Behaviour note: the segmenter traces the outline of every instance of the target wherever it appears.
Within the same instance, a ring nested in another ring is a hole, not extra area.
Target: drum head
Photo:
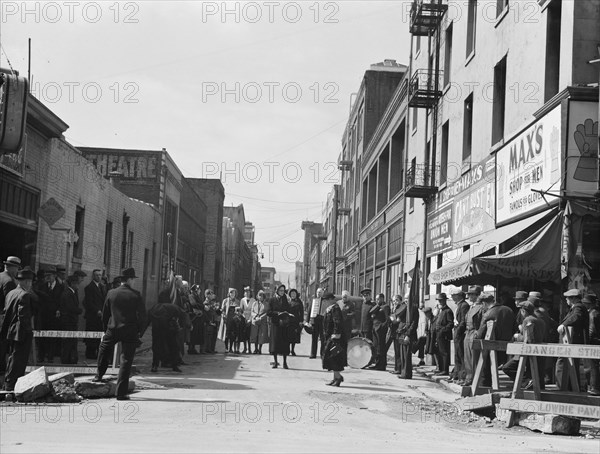
[[[361,369],[369,365],[372,361],[374,357],[374,349],[373,344],[370,340],[365,338],[356,337],[349,339],[347,347],[347,362],[350,367],[354,368]]]

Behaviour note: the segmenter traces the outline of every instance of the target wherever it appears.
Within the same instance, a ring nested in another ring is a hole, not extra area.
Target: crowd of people
[[[316,359],[318,351],[324,369],[333,371],[333,379],[327,385],[338,386],[344,381],[341,373],[347,365],[347,346],[350,338],[359,337],[372,346],[373,355],[366,368],[387,371],[389,348],[394,345],[394,361],[392,373],[403,379],[412,379],[413,355],[418,354],[419,365],[424,365],[426,353],[432,356],[437,375],[449,375],[449,379],[461,385],[472,385],[480,351],[473,348],[475,340],[486,338],[488,322],[493,321],[493,340],[533,343],[557,343],[568,333],[571,343],[600,345],[600,312],[596,295],[572,289],[564,293],[569,310],[559,323],[553,314],[550,302],[544,300],[540,292],[517,291],[512,301],[503,303],[477,285],[469,286],[467,291],[455,287],[450,293],[454,310],[449,307],[446,293],[436,294],[436,306],[432,308],[408,303],[401,295],[394,295],[388,304],[384,294],[377,294],[373,302],[369,288],[360,291],[361,297],[352,297],[348,291],[335,295],[320,288],[312,301],[302,301],[298,290],[279,285],[270,299],[261,289],[255,295],[250,287],[244,287],[242,299],[235,288],[230,288],[225,299],[218,302],[213,290],[190,284],[177,275],[159,294],[158,300],[147,313],[140,294],[132,288],[133,269],[124,270],[110,287],[100,270],[93,270],[90,284],[85,287],[83,304],[79,303],[79,288],[87,274],[78,270],[67,277],[63,266],[48,267],[36,273],[28,267],[22,268],[19,257],[10,256],[4,262],[4,270],[0,275],[0,373],[5,375],[4,388],[10,390],[24,373],[32,347],[34,330],[77,331],[80,317],[83,313],[86,331],[106,331],[102,339],[86,339],[85,357],[98,361],[98,380],[105,373],[115,342],[127,343],[127,351],[122,352],[120,382],[122,395],[136,347],[147,328],[152,327],[152,373],[164,366],[180,373],[185,355],[216,354],[216,339],[224,341],[225,353],[262,355],[265,344],[272,358],[271,367],[288,369],[288,356],[296,356],[295,347],[301,341],[303,329],[311,336],[310,359]],[[78,338],[40,338],[35,343],[38,362],[53,362],[58,355],[62,364],[78,364]],[[554,382],[562,391],[568,388],[569,363],[563,358],[537,358],[540,386]],[[587,388],[581,390],[593,395],[600,395],[598,379],[599,363],[598,359],[584,359]],[[518,358],[508,358],[504,352],[497,351],[500,368],[514,381],[517,374]],[[491,386],[491,368],[484,363],[482,386]],[[525,389],[533,386],[532,370],[525,368]],[[575,369],[579,374],[579,359],[574,359]],[[451,343],[455,345],[451,359]]]

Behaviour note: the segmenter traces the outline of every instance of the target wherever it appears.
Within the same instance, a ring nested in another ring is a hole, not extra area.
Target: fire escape
[[[410,16],[410,31],[413,36],[428,37],[427,69],[418,69],[412,72],[408,88],[408,107],[426,109],[426,119],[431,114],[433,136],[431,142],[431,151],[425,153],[424,164],[413,163],[407,170],[405,192],[405,197],[421,198],[426,200],[437,192],[436,179],[439,169],[435,164],[438,120],[438,102],[442,95],[440,84],[442,72],[439,68],[440,25],[448,6],[444,0],[413,0]],[[431,49],[432,43],[434,47],[433,62]]]

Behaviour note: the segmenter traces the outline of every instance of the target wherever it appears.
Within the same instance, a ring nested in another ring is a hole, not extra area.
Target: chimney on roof
[[[109,178],[110,184],[114,187],[119,190],[121,189],[121,183],[122,173],[117,171],[111,171],[109,174]]]
[[[385,67],[386,66],[397,66],[397,63],[395,59],[385,59],[383,63]]]

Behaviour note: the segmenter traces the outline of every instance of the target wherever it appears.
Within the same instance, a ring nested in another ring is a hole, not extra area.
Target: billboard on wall
[[[566,143],[567,147],[566,179],[565,183],[567,192],[576,192],[582,195],[593,195],[598,189],[598,102],[570,101]]]
[[[495,212],[495,167],[493,158],[489,157],[472,166],[470,170],[455,181],[449,184],[446,189],[437,194],[432,210],[428,214],[427,245],[427,255],[438,254],[468,243],[469,239],[493,230],[495,226],[494,218]]]
[[[528,127],[512,139],[496,153],[496,224],[510,223],[548,205],[542,194],[531,190],[549,191],[553,193],[558,193],[560,189],[561,171],[560,152],[561,140],[561,106],[559,105],[543,117]],[[546,197],[549,203],[555,202],[559,199]]]

